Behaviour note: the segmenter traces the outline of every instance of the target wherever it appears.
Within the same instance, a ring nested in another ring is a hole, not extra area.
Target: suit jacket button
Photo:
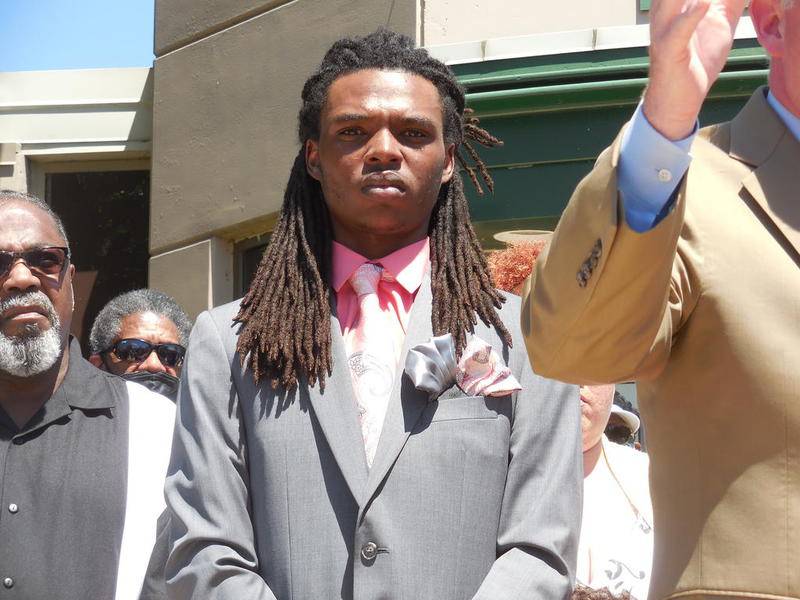
[[[373,542],[369,542],[364,544],[361,550],[361,555],[364,560],[369,561],[374,560],[377,554],[377,545]]]
[[[582,268],[579,272],[578,270],[576,277],[579,287],[584,288],[586,287],[588,280]]]

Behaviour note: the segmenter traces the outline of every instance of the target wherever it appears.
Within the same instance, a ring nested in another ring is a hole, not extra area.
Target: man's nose
[[[11,266],[11,270],[2,282],[2,289],[5,291],[25,291],[38,290],[42,284],[38,278],[23,260],[19,260]]]
[[[387,164],[385,165],[399,164],[402,159],[401,148],[398,141],[392,132],[388,129],[384,128],[376,132],[369,141],[365,158],[368,163],[373,164]]]
[[[144,361],[139,364],[137,370],[142,371],[147,371],[155,373],[162,372],[166,372],[166,368],[161,362],[155,350],[153,350]]]

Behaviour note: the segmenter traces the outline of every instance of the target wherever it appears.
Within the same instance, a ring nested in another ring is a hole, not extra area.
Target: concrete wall
[[[170,293],[193,319],[201,312],[212,306],[217,306],[233,300],[233,272],[232,249],[230,243],[218,238],[212,238],[152,257],[149,266],[149,286]]]
[[[116,69],[98,69],[16,72],[0,73],[0,143],[11,142],[21,145],[20,151],[27,156],[47,158],[57,155],[118,154],[133,151],[149,154],[152,131],[152,74],[150,68],[120,68]]]
[[[310,0],[246,2],[242,0],[157,0],[153,160],[151,202],[151,284],[185,302],[185,278],[173,277],[169,269],[156,268],[157,256],[186,248],[199,241],[215,238],[231,242],[261,233],[274,223],[290,168],[298,149],[296,138],[296,117],[302,85],[333,41],[345,35],[367,33],[382,25],[416,36],[416,2],[412,0]]]
[[[424,0],[420,0],[421,42],[427,46],[542,33],[638,24],[646,21],[646,13],[639,11],[639,0],[565,0],[559,3],[548,0]]]
[[[136,168],[148,168],[152,133],[152,98],[153,90],[152,71],[147,67],[110,69],[63,70],[0,73],[0,187],[32,192],[44,196],[44,175],[50,171],[54,161],[75,163],[77,170],[108,170],[97,161],[136,162]],[[134,168],[123,164],[121,168]]]
[[[7,143],[0,143],[0,189],[9,189],[19,191],[27,191],[26,170],[26,162],[23,155],[20,152],[20,145],[16,143]]]

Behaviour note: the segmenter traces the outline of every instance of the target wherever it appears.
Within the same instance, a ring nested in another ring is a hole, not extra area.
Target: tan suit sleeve
[[[685,181],[681,183],[673,209],[657,226],[645,233],[637,233],[627,226],[617,188],[617,166],[621,136],[600,156],[592,172],[579,184],[560,221],[547,253],[539,261],[523,292],[522,328],[533,369],[541,375],[580,384],[605,383],[654,378],[666,364],[674,334],[690,313],[698,293],[690,260],[685,260],[681,250],[691,252],[691,244],[680,244],[685,214]]]

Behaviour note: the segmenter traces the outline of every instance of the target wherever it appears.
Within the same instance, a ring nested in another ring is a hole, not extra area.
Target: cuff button
[[[663,183],[669,183],[672,179],[672,174],[670,170],[662,168],[658,170],[657,176],[659,181]]]

